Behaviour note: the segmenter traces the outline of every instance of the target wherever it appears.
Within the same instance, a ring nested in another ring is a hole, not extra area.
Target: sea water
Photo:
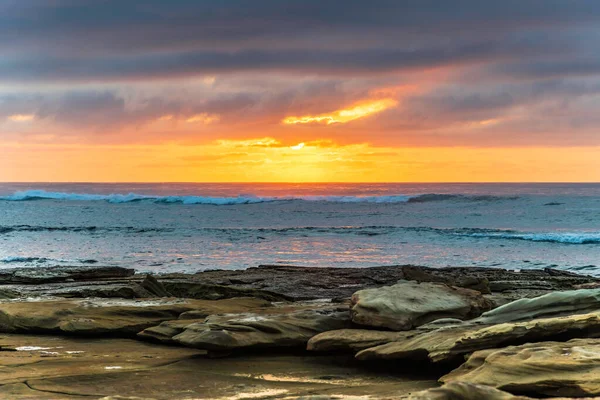
[[[209,269],[241,269],[264,264],[286,264],[323,267],[359,267],[408,264],[432,266],[484,266],[516,269],[552,267],[600,276],[600,184],[211,184],[79,184],[0,183],[0,268],[43,267],[58,265],[118,265],[158,273],[179,271],[192,272]]]

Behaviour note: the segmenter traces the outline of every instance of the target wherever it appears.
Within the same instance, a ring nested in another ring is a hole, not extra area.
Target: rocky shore
[[[600,398],[600,279],[551,269],[514,271],[492,268],[430,268],[407,265],[369,268],[309,268],[289,266],[262,266],[241,271],[206,271],[195,274],[139,275],[131,269],[112,267],[22,269],[0,271],[0,398],[19,399],[365,399],[453,399]]]

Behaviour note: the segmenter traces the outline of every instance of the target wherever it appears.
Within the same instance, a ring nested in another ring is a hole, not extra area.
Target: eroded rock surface
[[[203,282],[242,288],[262,289],[277,293],[283,293],[295,300],[303,300],[319,298],[349,298],[358,290],[394,284],[401,279],[420,282],[437,282],[477,290],[485,294],[490,292],[500,294],[502,298],[509,300],[538,296],[553,291],[574,289],[576,285],[600,281],[600,279],[548,268],[514,271],[500,268],[462,267],[435,268],[407,265],[361,268],[328,268],[267,265],[240,271],[205,271],[197,273],[194,278]],[[177,279],[177,274],[171,274],[171,279]]]
[[[582,289],[566,291],[553,292],[534,298],[527,298],[516,300],[512,302],[485,313],[479,318],[475,322],[482,324],[494,324],[539,318],[560,316],[565,315],[580,314],[596,310],[600,310],[600,289]]]
[[[23,268],[5,269],[0,272],[0,284],[11,283],[36,284],[58,282],[79,281],[96,280],[131,277],[136,273],[134,269],[118,267],[112,267],[58,267],[36,268]]]
[[[400,397],[401,400],[533,400],[528,397],[518,396],[487,386],[458,381],[448,383],[441,387],[413,393]]]
[[[304,348],[309,339],[322,332],[350,327],[350,320],[347,310],[341,309],[326,309],[308,310],[277,314],[250,314],[211,316],[201,323],[196,323],[185,327],[184,331],[173,338],[175,342],[186,346],[213,351],[247,350],[261,348],[300,347]]]
[[[0,272],[0,332],[20,333],[0,335],[0,398],[78,399],[83,398],[129,399],[250,398],[346,398],[395,399],[410,392],[435,387],[435,380],[455,364],[474,351],[481,350],[443,387],[426,392],[440,399],[471,399],[476,394],[492,399],[515,400],[513,388],[498,382],[497,388],[477,386],[481,379],[508,377],[513,363],[526,352],[503,353],[498,367],[492,362],[499,347],[531,342],[600,336],[599,279],[549,269],[516,271],[482,268],[452,268],[434,269],[411,266],[364,268],[310,268],[283,266],[264,266],[243,271],[207,271],[193,275],[175,274],[156,276],[132,275],[132,270],[108,267],[11,270]],[[590,393],[595,378],[586,379],[585,353],[600,353],[595,342],[581,342],[572,361],[565,362],[564,370],[580,371],[580,383],[564,384],[573,392]],[[355,301],[357,322],[370,320],[382,330],[359,329],[350,322],[349,299],[353,293],[372,291],[374,301]],[[588,291],[558,293],[510,304],[474,317],[496,304],[584,286]],[[538,389],[544,385],[534,377],[519,377],[522,387]],[[259,352],[239,352],[229,359],[209,359],[203,349],[214,355],[260,348]],[[518,374],[536,375],[534,364],[511,370]],[[422,364],[421,375],[412,377],[418,366],[412,360],[435,361],[441,365]],[[498,372],[485,372],[477,361],[484,357]],[[550,377],[557,388],[569,379],[566,373]],[[391,295],[379,287],[392,285],[404,288]],[[559,347],[551,346],[538,352],[558,355]],[[551,366],[539,355],[540,372]],[[110,337],[145,339],[145,342]],[[300,352],[307,344],[312,353]],[[568,354],[574,347],[560,347]],[[532,397],[548,395],[539,390]],[[148,340],[170,344],[168,348]],[[43,332],[43,337],[26,335]],[[384,331],[403,328],[409,331]]]
[[[0,332],[9,333],[30,333],[86,335],[98,336],[106,334],[124,337],[131,337],[146,328],[157,325],[164,321],[175,320],[184,313],[192,311],[206,315],[227,312],[247,312],[265,306],[265,302],[258,299],[244,299],[226,302],[201,300],[179,299],[118,300],[110,299],[80,299],[76,300],[48,300],[24,302],[20,301],[4,301],[0,303]]]
[[[247,296],[258,297],[271,301],[279,301],[325,299],[349,299],[355,291],[395,284],[400,280],[420,282],[436,282],[481,291],[499,304],[517,299],[532,297],[558,290],[569,290],[586,285],[600,284],[600,279],[552,269],[512,271],[498,268],[459,267],[431,268],[408,265],[361,268],[323,268],[267,265],[238,271],[224,270],[205,271],[194,274],[168,274],[157,276],[151,281],[144,275],[133,275],[133,269],[95,266],[85,267],[62,267],[27,269],[13,269],[0,272],[0,284],[4,284],[3,288],[24,297],[51,296],[82,298],[91,296],[136,298],[157,297],[182,297],[211,300]]]
[[[462,381],[490,386],[516,394],[530,395],[536,397],[545,397],[556,396],[577,397],[596,396],[600,395],[600,339],[576,339],[566,342],[550,342],[532,343],[500,349],[493,349],[476,352],[470,356],[467,362],[451,373],[441,378],[441,382],[451,382]]]
[[[407,340],[392,342],[361,351],[357,354],[357,358],[365,360],[374,359],[418,359],[436,362],[452,362],[473,351],[529,342],[552,340],[556,338],[564,339],[593,337],[600,336],[600,305],[595,301],[600,292],[599,288],[550,294],[534,299],[517,301],[484,314],[479,318],[459,324],[444,327],[415,335]],[[580,315],[574,311],[580,306],[582,311],[595,309],[599,311]],[[539,318],[522,321],[525,317],[561,315],[553,318]],[[495,323],[514,319],[518,322]],[[570,310],[570,315],[562,316]]]
[[[401,332],[382,331],[359,329],[342,329],[340,330],[334,330],[321,333],[311,338],[307,345],[307,350],[319,352],[346,352],[355,353],[361,350],[392,342],[406,340],[419,334],[417,331]]]

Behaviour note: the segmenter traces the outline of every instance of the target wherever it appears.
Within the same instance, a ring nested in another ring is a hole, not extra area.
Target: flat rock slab
[[[36,268],[25,268],[5,269],[0,272],[0,283],[9,283],[38,284],[56,282],[83,281],[102,280],[109,279],[130,277],[134,275],[135,270],[130,268],[114,267],[110,266],[104,267],[58,267]]]
[[[342,329],[340,330],[334,330],[321,333],[311,338],[307,344],[307,350],[318,352],[344,352],[355,353],[361,350],[393,342],[404,341],[421,333],[417,331],[397,332],[357,329]]]
[[[353,395],[360,396],[371,395],[375,398],[391,397],[437,386],[433,378],[391,375],[385,372],[368,372],[349,357],[327,357],[284,355],[258,355],[221,359],[207,358],[202,351],[178,347],[157,345],[126,339],[80,339],[64,337],[17,335],[0,335],[0,341],[4,350],[0,352],[0,398],[21,399],[100,399],[107,397],[116,399],[135,398],[162,400],[197,399],[294,398],[305,397],[317,393],[333,397]]]
[[[220,301],[179,299],[120,300],[108,299],[60,300],[25,301],[0,301],[0,332],[9,333],[26,333],[65,334],[89,336],[110,335],[124,337],[134,337],[139,332],[146,328],[157,325],[164,321],[177,319],[186,312],[193,312],[193,316],[206,316],[211,314],[254,311],[261,309],[271,304],[262,300],[251,298],[244,298]]]
[[[515,394],[529,395],[536,397],[562,396],[571,397],[600,396],[600,339],[576,339],[566,342],[542,342],[476,352],[470,356],[467,362],[457,369],[441,378],[441,382],[450,382],[461,381],[490,386]]]
[[[151,282],[147,282],[146,275],[133,275],[133,269],[114,267],[64,267],[13,269],[0,271],[0,298],[52,296],[75,298],[96,297],[119,298],[178,297],[215,300],[220,299],[251,296],[271,301],[291,301],[322,299],[349,299],[355,291],[394,284],[401,280],[421,282],[438,282],[488,293],[499,304],[522,298],[538,296],[552,291],[573,289],[585,285],[600,284],[600,279],[552,269],[511,271],[506,269],[467,267],[432,268],[407,265],[360,268],[331,268],[278,266],[261,266],[238,271],[224,270],[203,271],[196,274],[183,274],[175,273],[156,276]]]
[[[261,289],[284,294],[296,300],[303,300],[321,298],[350,298],[353,293],[363,289],[394,284],[399,280],[408,280],[420,282],[437,282],[477,290],[483,293],[489,292],[502,293],[502,296],[510,300],[538,296],[550,291],[574,289],[576,285],[600,281],[600,279],[548,268],[513,271],[499,268],[465,267],[432,268],[409,265],[388,266],[364,268],[330,268],[267,265],[236,271],[205,271],[195,274],[192,279],[208,283],[245,288]],[[179,274],[169,274],[160,279],[176,279]]]

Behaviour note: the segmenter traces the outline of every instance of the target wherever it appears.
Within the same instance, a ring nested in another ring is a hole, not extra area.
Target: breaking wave
[[[0,234],[5,234],[13,232],[81,232],[94,233],[113,232],[136,233],[161,232],[170,232],[174,230],[173,228],[154,228],[132,227],[128,226],[124,227],[108,227],[86,226],[44,226],[22,225],[14,225],[12,226],[0,226]]]
[[[7,257],[0,259],[0,263],[29,263],[33,262],[40,263],[44,263],[49,260],[48,259],[43,257],[32,257],[14,256],[10,256],[12,257]]]
[[[456,232],[455,235],[483,238],[527,241],[538,242],[560,243],[567,244],[600,244],[600,232],[540,232],[532,233],[509,230],[466,230],[462,232]]]
[[[600,232],[526,232],[514,230],[502,229],[470,228],[446,228],[399,226],[312,226],[269,228],[223,228],[211,227],[181,228],[189,234],[194,232],[224,237],[232,240],[255,239],[266,239],[273,236],[302,236],[339,235],[371,236],[394,235],[408,233],[421,233],[457,237],[506,240],[516,240],[536,242],[544,242],[564,244],[600,244]],[[128,235],[143,234],[161,234],[178,231],[178,228],[142,227],[129,227],[63,226],[58,227],[44,226],[18,225],[14,226],[0,226],[0,234],[7,234],[13,232],[68,232],[93,234],[119,233]]]
[[[9,257],[0,258],[0,264],[28,264],[32,265],[52,263],[53,264],[62,264],[66,263],[79,264],[95,264],[99,262],[94,259],[88,259],[66,260],[42,257],[24,256],[7,256]]]
[[[295,200],[348,203],[420,203],[442,201],[485,201],[510,200],[518,198],[513,196],[493,196],[446,194],[392,195],[368,196],[340,196],[336,195],[326,196],[321,195],[307,196],[295,196],[267,197],[248,195],[233,197],[187,196],[170,196],[148,195],[132,193],[126,194],[98,194],[51,192],[41,190],[20,191],[8,196],[0,196],[0,200],[7,201],[59,200],[66,201],[104,201],[116,204],[138,202],[148,202],[158,204],[189,204],[212,205],[228,205],[251,204],[282,201],[291,201]]]

